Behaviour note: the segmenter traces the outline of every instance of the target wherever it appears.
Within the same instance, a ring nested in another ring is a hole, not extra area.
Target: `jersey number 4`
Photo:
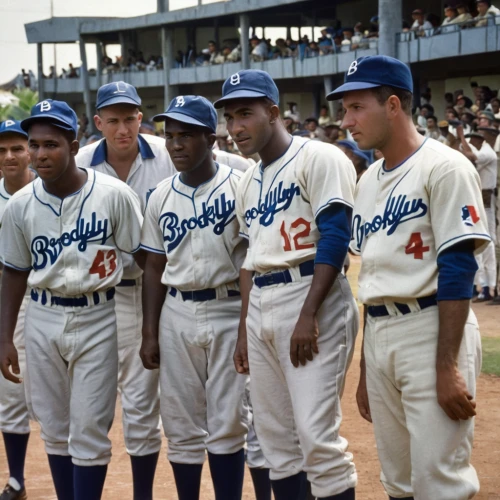
[[[429,246],[424,246],[423,241],[421,237],[421,233],[420,232],[416,233],[412,233],[408,244],[405,248],[405,253],[410,255],[413,254],[415,259],[423,259],[423,254],[430,250]]]
[[[311,223],[302,218],[298,218],[290,225],[290,229],[296,230],[300,227],[304,228],[299,232],[293,235],[293,245],[295,250],[299,250],[306,249],[314,247],[314,243],[300,243],[300,238],[308,237],[310,233],[311,229]],[[285,221],[283,221],[280,230],[281,235],[284,240],[284,244],[283,248],[285,252],[292,251],[292,243],[289,235],[286,230]]]
[[[117,258],[115,250],[112,249],[107,251],[99,250],[93,263],[89,271],[90,274],[98,274],[100,279],[103,279],[111,275],[116,269],[116,258]]]

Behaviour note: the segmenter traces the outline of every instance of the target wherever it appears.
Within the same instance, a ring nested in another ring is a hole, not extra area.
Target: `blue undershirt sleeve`
[[[438,274],[438,283],[437,300],[456,300],[471,299],[475,274],[478,268],[474,253],[475,244],[473,240],[467,240],[458,243],[441,252],[437,258]]]
[[[334,203],[320,212],[316,219],[316,221],[320,234],[320,238],[317,245],[317,252],[315,260],[315,264],[325,264],[330,265],[341,271],[344,263],[351,237],[351,229],[352,209],[342,203]]]

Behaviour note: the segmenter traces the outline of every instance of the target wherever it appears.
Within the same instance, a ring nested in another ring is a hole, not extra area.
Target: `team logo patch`
[[[471,205],[470,206],[466,206],[462,207],[462,220],[464,224],[465,225],[471,227],[475,225],[480,219],[479,215],[478,215],[475,207]]]

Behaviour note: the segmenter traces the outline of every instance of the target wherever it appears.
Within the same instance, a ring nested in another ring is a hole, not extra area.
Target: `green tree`
[[[0,122],[9,119],[18,120],[22,120],[30,116],[31,109],[38,101],[38,93],[28,88],[16,89],[12,92],[19,100],[18,104],[5,106],[0,108]]]

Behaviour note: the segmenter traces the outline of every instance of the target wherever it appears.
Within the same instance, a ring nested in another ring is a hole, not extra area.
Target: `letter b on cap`
[[[38,106],[40,106],[40,110],[41,112],[45,112],[51,110],[51,105],[49,101],[43,101],[39,103]]]
[[[236,85],[240,84],[240,77],[239,73],[235,73],[237,74],[233,74],[230,78],[230,84],[232,85]]]
[[[357,68],[358,64],[356,60],[354,61],[353,61],[349,67],[347,74],[349,76],[353,74],[357,71]]]
[[[176,98],[176,102],[175,107],[180,107],[184,106],[185,102],[185,100],[183,96],[180,96]]]

